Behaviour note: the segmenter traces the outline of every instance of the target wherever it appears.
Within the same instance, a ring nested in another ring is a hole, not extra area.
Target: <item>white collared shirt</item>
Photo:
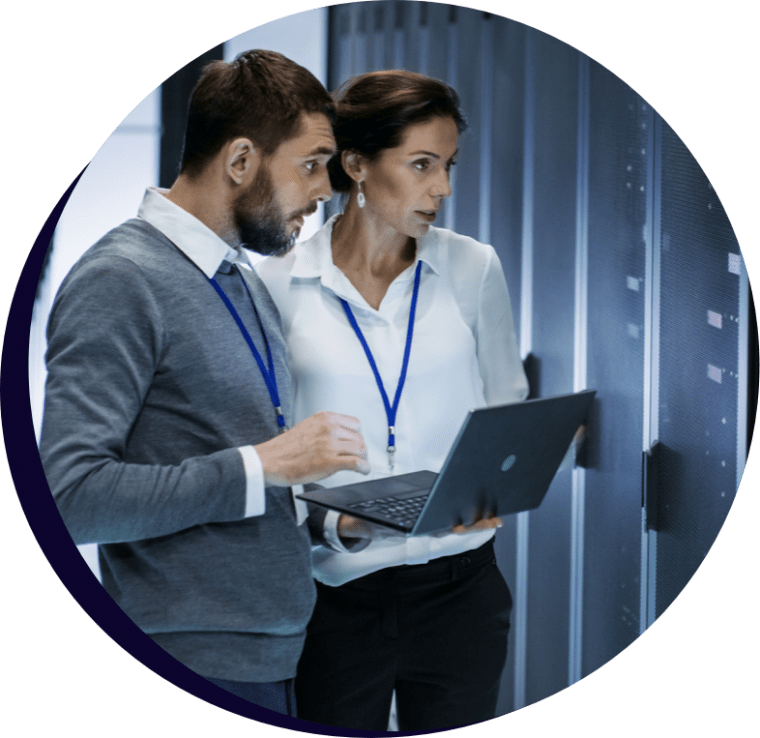
[[[371,468],[368,478],[342,471],[319,483],[328,487],[389,475],[387,419],[383,402],[364,351],[348,321],[339,297],[348,301],[374,357],[388,397],[393,403],[405,346],[416,262],[423,261],[409,367],[395,422],[395,475],[421,470],[439,471],[469,409],[522,400],[529,390],[519,354],[507,287],[498,257],[492,247],[444,229],[432,228],[418,242],[415,262],[392,282],[377,311],[368,304],[332,259],[331,236],[335,215],[319,232],[283,257],[269,257],[255,266],[280,310],[294,389],[293,417],[296,422],[325,409],[359,418]],[[335,528],[337,513],[327,515],[325,535],[336,550],[323,547],[314,551],[315,577],[334,586],[389,566],[418,563],[479,547],[493,535],[492,530],[463,535],[450,534],[378,540],[359,553],[342,552]]]
[[[156,188],[148,188],[138,211],[138,217],[148,222],[162,233],[200,269],[209,278],[213,278],[223,260],[251,268],[245,252],[231,247],[201,221],[165,197],[168,190]],[[259,456],[252,445],[238,448],[243,459],[246,481],[246,501],[244,517],[263,515],[265,511],[265,487],[263,469]]]

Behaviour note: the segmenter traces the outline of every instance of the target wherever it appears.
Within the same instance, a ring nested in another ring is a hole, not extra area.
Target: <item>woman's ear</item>
[[[366,158],[357,152],[349,151],[343,151],[341,154],[341,163],[347,175],[356,182],[360,182],[364,180],[367,174],[366,167]]]

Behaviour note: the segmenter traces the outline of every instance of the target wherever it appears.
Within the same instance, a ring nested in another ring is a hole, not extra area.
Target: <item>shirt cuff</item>
[[[344,546],[338,533],[337,527],[340,513],[334,510],[329,510],[325,517],[323,526],[325,543],[334,550],[341,552],[348,553],[348,549]]]
[[[341,513],[335,510],[331,510],[326,513],[323,525],[323,536],[325,544],[330,548],[341,553],[356,553],[366,548],[371,542],[369,538],[358,538],[342,539],[338,533],[338,523]]]
[[[297,485],[292,485],[291,492],[296,513],[296,524],[299,526],[308,518],[308,509],[305,501],[297,497],[297,495],[303,493],[304,489],[303,485],[299,484]]]
[[[242,457],[246,480],[246,487],[245,518],[263,515],[266,510],[265,484],[262,464],[258,454],[253,446],[245,446],[238,449]]]

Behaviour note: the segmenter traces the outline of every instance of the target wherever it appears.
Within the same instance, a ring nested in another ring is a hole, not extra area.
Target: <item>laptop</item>
[[[329,488],[313,485],[297,496],[303,500],[379,524],[413,536],[448,530],[458,524],[469,525],[484,515],[503,516],[536,508],[541,504],[578,428],[583,424],[596,392],[591,389],[572,394],[550,397],[479,409],[469,412],[440,472],[421,471]]]

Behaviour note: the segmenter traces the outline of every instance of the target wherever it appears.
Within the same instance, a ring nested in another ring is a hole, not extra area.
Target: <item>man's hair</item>
[[[408,127],[437,117],[452,118],[460,134],[468,128],[456,91],[444,82],[427,76],[403,70],[389,70],[368,73],[351,78],[332,94],[336,104],[336,120],[334,126],[334,134],[339,152],[354,151],[373,161],[384,150],[399,146]],[[340,156],[334,156],[328,166],[332,188],[335,192],[347,193],[350,189],[352,181],[343,169]]]
[[[327,91],[311,72],[279,53],[265,50],[252,50],[241,54],[232,62],[215,61],[205,66],[192,94],[189,105],[180,172],[191,176],[198,174],[226,143],[236,138],[247,137],[267,156],[271,155],[282,143],[298,135],[301,113],[323,113],[334,121],[334,105]]]

